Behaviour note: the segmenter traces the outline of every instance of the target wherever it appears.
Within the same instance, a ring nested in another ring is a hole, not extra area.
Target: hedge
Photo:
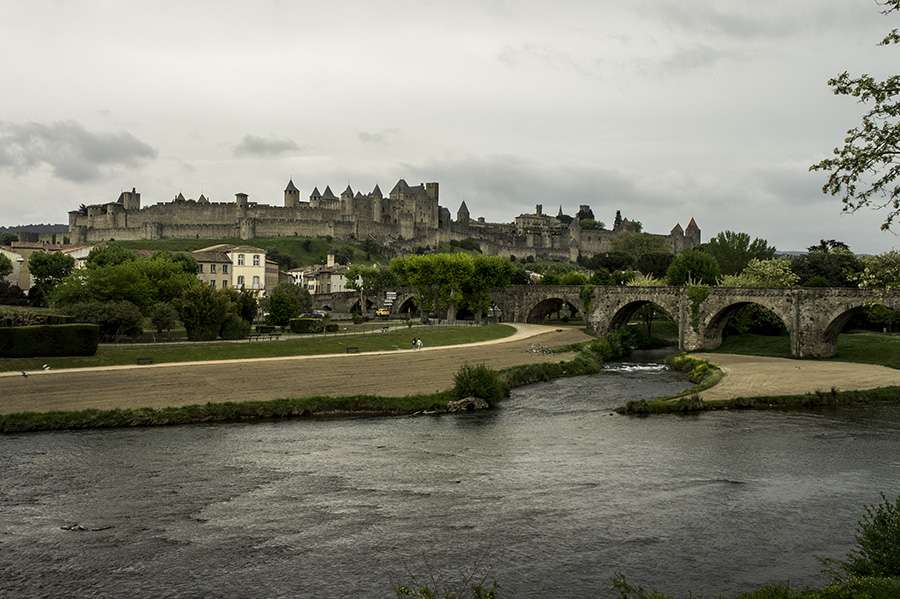
[[[324,328],[325,332],[338,332],[339,330],[339,325],[336,323],[327,323]]]
[[[295,318],[290,320],[290,327],[292,332],[297,333],[320,333],[324,331],[325,325],[324,320],[317,318],[310,318]]]
[[[64,324],[60,325],[43,325],[16,327],[0,327],[0,357],[32,357],[47,356],[92,355],[96,354],[99,336],[99,327],[94,324]]]

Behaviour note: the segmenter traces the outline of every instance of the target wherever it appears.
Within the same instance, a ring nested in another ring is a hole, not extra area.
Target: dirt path
[[[511,337],[465,345],[351,355],[305,356],[146,366],[121,366],[41,372],[25,378],[20,375],[0,377],[0,413],[39,411],[175,406],[211,402],[262,400],[300,396],[373,394],[396,396],[443,390],[451,386],[454,373],[464,363],[484,363],[495,368],[565,359],[562,355],[533,354],[526,350],[531,343],[555,346],[590,339],[580,330],[525,325]]]
[[[900,386],[900,370],[877,365],[831,361],[796,360],[790,359],[730,354],[694,354],[718,365],[727,373],[720,383],[701,394],[705,401],[725,400],[742,397],[786,395],[810,393],[818,390],[827,391],[834,387],[840,390],[855,390],[889,386]]]

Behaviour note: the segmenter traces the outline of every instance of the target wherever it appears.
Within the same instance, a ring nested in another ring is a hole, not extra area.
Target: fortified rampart
[[[433,182],[410,186],[401,178],[386,197],[377,186],[369,193],[354,192],[349,185],[338,197],[327,186],[322,193],[316,187],[306,201],[300,201],[300,190],[290,181],[284,192],[283,206],[251,202],[247,194],[237,192],[234,202],[212,202],[202,194],[198,199],[187,199],[180,192],[172,201],[141,207],[141,194],[134,189],[121,194],[115,202],[83,206],[69,213],[70,237],[73,243],[89,243],[109,240],[168,239],[207,239],[300,236],[306,237],[329,236],[338,239],[372,239],[399,250],[437,246],[452,241],[475,240],[485,254],[574,260],[580,255],[593,255],[613,251],[618,236],[641,229],[639,225],[616,214],[615,224],[609,229],[594,221],[590,207],[582,205],[576,218],[568,217],[561,212],[555,217],[544,214],[539,204],[534,214],[522,214],[512,223],[487,223],[483,218],[472,219],[463,201],[454,221],[449,210],[439,205],[439,184]],[[654,235],[665,249],[675,253],[700,244],[700,230],[692,218],[686,229],[677,224],[668,235]]]

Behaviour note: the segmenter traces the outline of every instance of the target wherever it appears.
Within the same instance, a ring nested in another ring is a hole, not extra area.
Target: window
[[[215,280],[211,280],[210,282],[209,280],[210,287],[215,288],[216,285],[216,281]]]
[[[228,280],[223,280],[222,283],[222,288],[228,288],[229,282]]]
[[[253,266],[260,266],[260,256],[258,255],[253,255]]]
[[[239,275],[237,278],[237,286],[241,288],[245,287],[244,286],[244,277],[243,275]]]
[[[252,288],[255,289],[260,289],[260,280],[259,276],[253,276],[252,283]]]
[[[214,264],[210,264],[210,273],[215,274],[216,272],[216,264],[212,263]]]
[[[243,266],[245,263],[245,255],[243,254],[239,254],[237,263],[239,266]]]
[[[227,264],[223,264],[222,267],[222,273],[224,274],[228,274],[229,270],[229,265]]]
[[[203,265],[204,264],[200,263],[198,265],[198,273],[202,273],[204,272]]]

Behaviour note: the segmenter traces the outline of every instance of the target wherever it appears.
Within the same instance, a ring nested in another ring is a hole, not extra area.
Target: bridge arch
[[[672,312],[671,308],[667,308],[659,303],[648,299],[641,299],[628,302],[616,309],[609,321],[607,330],[612,331],[628,324],[638,310],[647,306],[651,306],[662,313],[677,324],[677,312]]]
[[[527,313],[525,322],[530,323],[540,323],[546,321],[549,316],[557,315],[557,320],[564,318],[572,320],[585,316],[579,306],[580,302],[575,302],[572,298],[556,297],[555,296],[542,299],[533,305],[531,307]]]
[[[793,319],[778,306],[769,305],[765,302],[747,298],[723,303],[711,310],[703,323],[702,330],[703,337],[702,344],[702,349],[715,349],[721,346],[723,338],[723,332],[731,319],[744,308],[751,306],[759,306],[775,316],[781,323],[790,336],[792,353],[795,353],[796,341],[796,332],[793,325]]]
[[[399,298],[395,301],[393,314],[407,318],[413,318],[419,315],[420,309],[415,296],[410,295],[402,298]]]
[[[374,302],[368,298],[364,298],[364,304],[365,308],[361,310],[361,302],[358,298],[350,307],[349,313],[364,314],[374,307]]]
[[[808,352],[816,357],[832,357],[836,354],[838,337],[852,318],[870,307],[881,306],[890,310],[900,310],[900,301],[896,298],[874,298],[865,301],[859,300],[845,303],[838,308],[827,313],[822,320],[821,334],[807,341]]]

